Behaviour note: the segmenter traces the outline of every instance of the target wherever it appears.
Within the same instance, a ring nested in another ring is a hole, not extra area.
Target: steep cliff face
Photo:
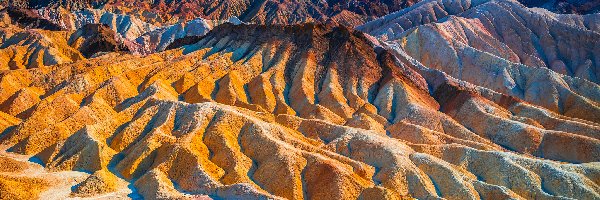
[[[426,67],[406,54],[384,49],[377,40],[360,32],[342,27],[308,24],[290,26],[236,25],[226,23],[178,48],[148,55],[108,54],[76,62],[26,70],[5,70],[0,73],[0,116],[7,119],[5,124],[0,123],[0,141],[9,153],[2,154],[35,156],[46,169],[53,171],[82,171],[91,172],[71,192],[74,196],[115,195],[140,195],[148,199],[169,198],[320,199],[435,198],[458,199],[532,199],[569,198],[592,199],[599,197],[598,177],[600,168],[596,163],[600,158],[600,126],[597,121],[566,116],[515,97],[457,79],[439,69]],[[53,187],[41,184],[41,188]]]

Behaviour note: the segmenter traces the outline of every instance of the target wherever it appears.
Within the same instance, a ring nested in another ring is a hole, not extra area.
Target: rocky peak
[[[0,12],[6,12],[14,23],[24,28],[44,29],[49,30],[56,31],[61,30],[61,27],[55,24],[48,20],[41,17],[35,12],[31,10],[23,8],[17,8],[9,7],[4,9]]]
[[[69,39],[69,44],[76,47],[84,56],[88,58],[99,52],[110,52],[129,51],[129,48],[124,44],[122,39],[108,26],[103,24],[87,24],[73,33]]]

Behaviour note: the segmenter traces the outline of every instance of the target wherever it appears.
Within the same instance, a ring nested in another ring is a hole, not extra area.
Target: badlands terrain
[[[124,0],[26,1],[13,0],[0,3],[0,199],[492,199],[600,199],[600,18],[598,1],[557,0],[545,2],[532,0],[312,1],[163,0],[159,1]]]

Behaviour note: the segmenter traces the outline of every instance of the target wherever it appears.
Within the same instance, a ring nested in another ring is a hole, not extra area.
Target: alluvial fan
[[[132,33],[98,20],[65,27],[70,18],[44,17],[49,15],[31,15],[63,28],[59,31],[28,27],[4,11],[0,23],[0,182],[0,199],[66,199],[70,198],[143,199],[579,199],[600,199],[600,91],[597,60],[600,53],[599,14],[565,15],[528,7],[511,0],[427,0],[363,25],[355,29],[329,24],[307,23],[291,25],[245,24],[234,18],[213,23],[200,18]]]

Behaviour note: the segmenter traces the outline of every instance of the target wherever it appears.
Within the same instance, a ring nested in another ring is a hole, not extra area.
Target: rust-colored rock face
[[[560,32],[558,28],[518,26],[528,30],[580,36],[598,44],[597,22],[584,20],[598,16],[555,15],[544,12],[531,12],[520,4],[509,0],[477,1],[428,0],[360,27],[373,35],[333,24],[260,25],[240,23],[234,19],[213,24],[200,19],[160,28],[142,25],[134,19],[109,24],[76,24],[63,31],[32,29],[16,24],[6,12],[0,15],[0,91],[0,199],[59,199],[82,198],[111,199],[496,199],[600,199],[600,117],[595,61],[581,67],[575,59],[593,59],[597,48],[589,45],[572,46],[573,52],[548,49],[545,54],[528,48],[531,37],[506,35],[489,30],[488,23],[511,27],[498,18],[510,15],[518,22],[529,22],[527,16],[538,16],[537,21],[563,19],[574,19],[570,25],[558,24],[581,32]],[[451,16],[439,21],[432,15],[451,15],[455,12],[487,17],[488,22],[473,18]],[[549,48],[578,42],[574,40],[564,41],[557,39],[536,45]],[[101,10],[87,10],[94,16],[118,16]],[[589,72],[587,76],[571,71],[578,67]],[[352,13],[345,13],[339,20],[348,20]],[[170,5],[172,1],[157,1],[161,5]],[[562,62],[547,62],[551,56]],[[229,6],[226,12],[239,12]]]

